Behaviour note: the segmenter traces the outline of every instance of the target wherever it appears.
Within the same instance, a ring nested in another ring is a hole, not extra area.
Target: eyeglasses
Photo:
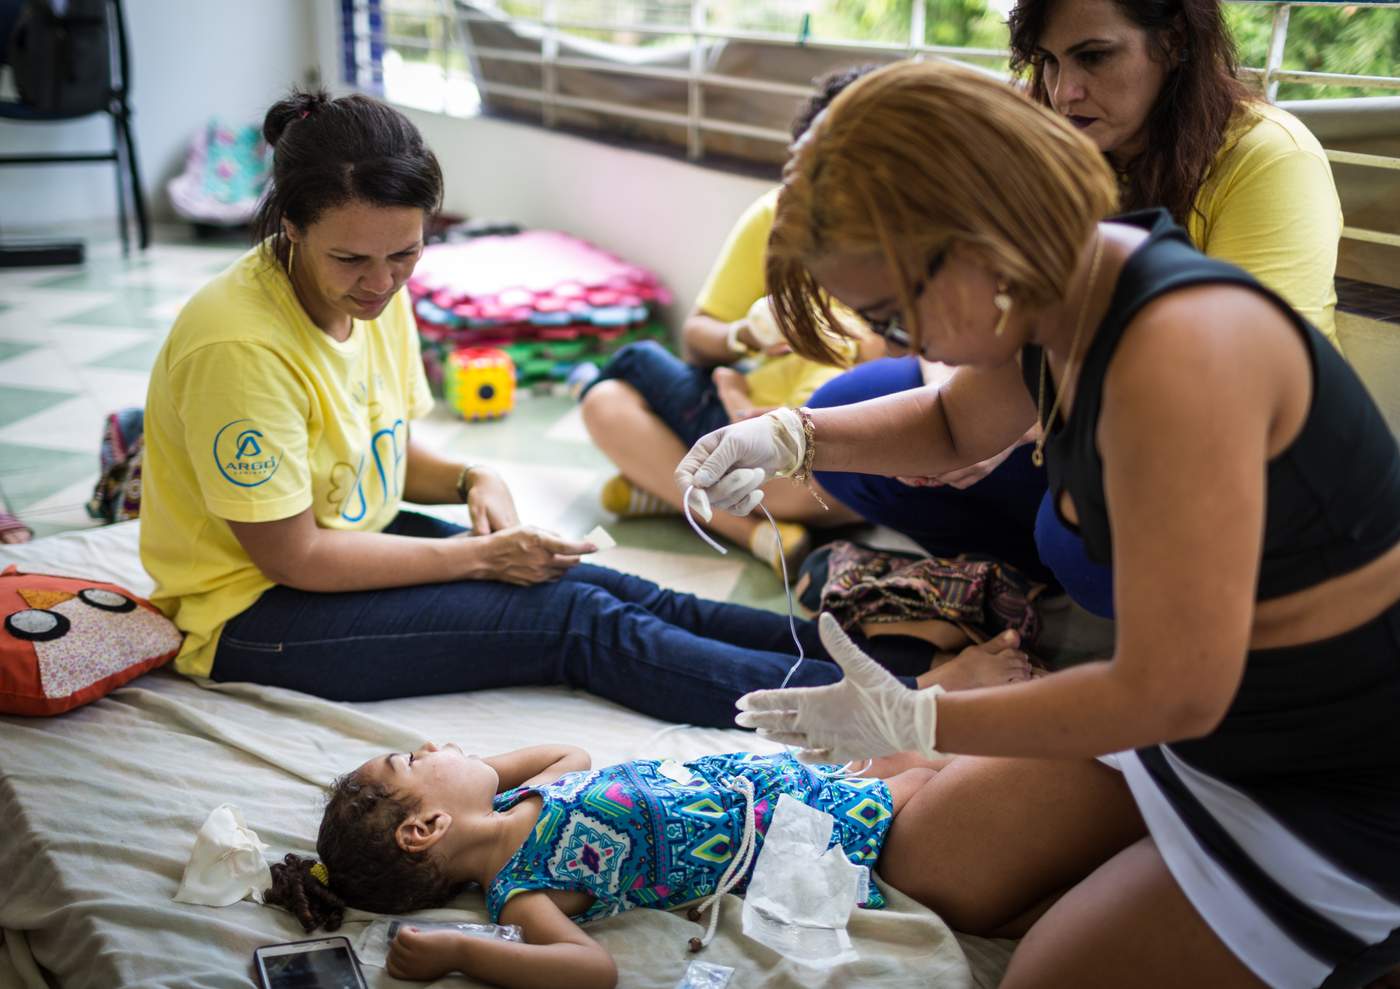
[[[886,318],[877,320],[862,315],[871,331],[888,345],[904,350],[910,350],[912,341],[908,331],[903,325],[903,313],[897,312]],[[939,273],[949,251],[945,247],[931,257],[923,276],[911,286],[910,297],[911,303],[916,303],[921,297],[928,284]]]

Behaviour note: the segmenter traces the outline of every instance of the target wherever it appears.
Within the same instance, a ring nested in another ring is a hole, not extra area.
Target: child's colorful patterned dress
[[[495,797],[495,810],[506,811],[532,792],[544,800],[538,822],[521,848],[504,866],[486,891],[490,919],[497,921],[506,902],[517,893],[543,889],[583,891],[597,898],[590,908],[573,919],[583,922],[635,907],[671,908],[711,894],[742,839],[745,799],[728,781],[741,776],[753,783],[756,838],[760,849],[779,796],[785,793],[835,817],[831,844],[840,843],[852,863],[873,867],[894,814],[891,793],[882,779],[826,778],[836,767],[807,767],[788,755],[737,754],[704,757],[688,763],[638,760],[596,770],[572,773],[547,786],[515,788]],[[883,899],[872,882],[867,907],[883,907]],[[746,874],[734,891],[743,892],[751,878]]]

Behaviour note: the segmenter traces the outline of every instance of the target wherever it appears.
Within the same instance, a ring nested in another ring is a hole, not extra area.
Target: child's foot
[[[786,561],[787,572],[790,579],[796,576],[800,565],[810,549],[810,537],[807,528],[797,523],[776,522],[779,537],[775,538],[773,527],[764,518],[759,521],[749,540],[749,549],[756,558],[769,564],[781,578],[783,571],[783,561]]]
[[[1033,674],[1027,654],[1019,649],[1019,637],[1015,631],[1008,631],[984,643],[968,646],[953,658],[937,663],[926,673],[917,678],[918,687],[923,688],[937,684],[948,691],[1001,685],[1029,680]]]
[[[652,494],[637,486],[621,475],[617,475],[606,482],[602,489],[600,501],[604,509],[620,517],[643,517],[680,514],[680,510]]]

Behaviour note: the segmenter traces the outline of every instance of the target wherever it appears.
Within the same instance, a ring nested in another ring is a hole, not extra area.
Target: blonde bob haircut
[[[913,287],[937,252],[959,243],[972,247],[1007,285],[1016,304],[1037,308],[1063,298],[1080,250],[1098,222],[1117,208],[1115,176],[1093,143],[1057,115],[985,73],[949,63],[903,61],[872,72],[842,92],[791,148],[768,245],[766,275],[776,320],[796,353],[827,364],[840,360],[832,341],[848,335],[809,270],[810,263],[833,255],[882,256],[896,275],[897,297],[916,343],[920,339]]]

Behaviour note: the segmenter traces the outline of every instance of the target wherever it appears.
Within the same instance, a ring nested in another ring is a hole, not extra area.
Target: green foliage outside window
[[[926,14],[925,44],[1002,49],[1008,44],[1004,14],[987,0],[708,0],[708,22],[717,29],[772,32],[798,37],[805,25],[809,35],[817,38],[898,43],[908,43],[913,2],[924,2]],[[1284,68],[1394,77],[1400,74],[1400,3],[1383,9],[1337,4],[1292,9]],[[677,26],[683,32],[690,20],[687,0],[558,0],[561,18],[583,21],[626,21]],[[1265,4],[1226,4],[1227,17],[1237,41],[1243,66],[1263,67],[1266,61],[1274,8]],[[407,60],[440,62],[445,39],[442,18],[395,13],[393,0],[387,0],[387,26],[391,35],[422,40],[438,50],[403,48],[401,55]],[[1293,99],[1385,94],[1400,95],[1400,91],[1282,83],[1278,98]],[[682,35],[661,36],[579,31],[573,33],[621,43],[651,46],[685,44]],[[516,17],[539,18],[542,14],[542,0],[501,0],[500,10]],[[1005,69],[1004,60],[979,59],[989,67]],[[449,60],[456,68],[460,55]]]

